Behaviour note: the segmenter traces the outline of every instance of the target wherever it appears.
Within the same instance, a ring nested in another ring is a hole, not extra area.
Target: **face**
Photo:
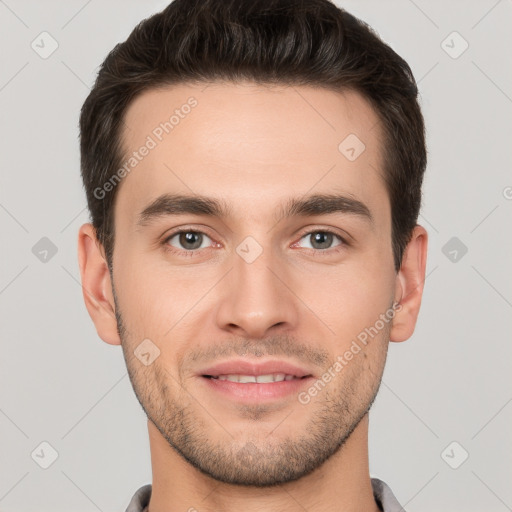
[[[183,85],[145,92],[132,103],[126,113],[123,140],[127,159],[137,150],[137,162],[119,185],[115,205],[115,245],[113,257],[113,282],[117,324],[130,379],[143,409],[166,441],[192,465],[221,482],[262,486],[295,480],[311,472],[338,451],[369,410],[381,380],[394,313],[392,307],[397,291],[391,242],[391,209],[382,174],[381,130],[374,110],[355,92],[338,93],[306,87],[265,87],[243,82],[239,84]],[[282,372],[294,379],[264,383],[225,381],[223,374],[274,375]],[[180,200],[166,201],[164,195],[206,197],[211,201],[199,204]],[[164,125],[178,108],[172,126]],[[293,199],[298,204],[289,212]]]

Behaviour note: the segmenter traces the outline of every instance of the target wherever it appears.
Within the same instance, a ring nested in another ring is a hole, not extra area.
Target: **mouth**
[[[247,360],[237,360],[233,361],[227,361],[205,369],[197,374],[206,385],[208,390],[214,392],[218,396],[245,403],[253,403],[284,398],[297,393],[314,380],[314,376],[308,369],[299,367],[286,361],[278,360],[268,361],[260,363]]]
[[[210,367],[203,369],[197,373],[204,377],[243,383],[260,382],[262,383],[286,381],[313,376],[311,371],[284,360],[275,360],[259,361],[247,359],[238,359],[236,360],[230,360],[218,363]]]
[[[273,373],[269,374],[258,375],[236,374],[222,374],[217,376],[209,375],[202,375],[202,377],[223,381],[227,381],[245,384],[254,383],[268,383],[288,381],[305,379],[313,376],[311,375],[297,376],[289,374],[279,373]]]

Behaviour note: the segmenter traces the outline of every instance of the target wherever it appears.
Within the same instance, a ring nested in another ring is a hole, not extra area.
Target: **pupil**
[[[188,247],[190,249],[195,249],[199,247],[200,247],[201,243],[200,239],[200,235],[199,233],[191,232],[187,232],[185,233],[181,233],[180,242],[183,246],[187,247],[187,243],[188,244],[192,244],[192,247]],[[199,242],[195,241],[195,244],[194,242],[194,238],[197,238],[195,237],[199,238]]]
[[[325,244],[329,245],[330,240],[331,242],[332,234],[328,233],[320,232],[318,232],[314,235],[315,243],[320,243],[320,245]]]

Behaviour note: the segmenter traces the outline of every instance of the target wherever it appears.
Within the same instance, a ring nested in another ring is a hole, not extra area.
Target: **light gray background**
[[[512,510],[512,428],[511,344],[512,308],[511,244],[512,182],[510,145],[512,140],[512,68],[509,61],[512,39],[512,4],[511,0],[451,1],[404,0],[388,1],[351,0],[336,3],[369,23],[411,66],[419,83],[428,133],[429,158],[421,220],[430,236],[426,286],[417,330],[409,342],[391,344],[381,390],[370,415],[370,474],[385,480],[408,511],[499,511]],[[0,273],[1,343],[0,368],[0,511],[123,511],[136,488],[152,481],[145,416],[131,388],[120,348],[101,342],[83,304],[76,250],[78,227],[89,220],[80,178],[77,127],[79,110],[108,51],[127,36],[137,22],[167,5],[165,0],[65,0],[58,1],[0,0],[0,41],[2,52],[0,71],[1,155],[0,221],[2,235]],[[42,31],[48,31],[60,46],[45,60],[30,47]],[[42,262],[31,250],[44,236],[51,240],[59,252]],[[45,441],[59,453],[55,462],[46,470],[35,462],[51,455]],[[465,43],[454,30],[470,45],[467,50],[455,59]],[[462,460],[466,450],[470,457],[455,470]],[[461,242],[468,248],[462,256]]]

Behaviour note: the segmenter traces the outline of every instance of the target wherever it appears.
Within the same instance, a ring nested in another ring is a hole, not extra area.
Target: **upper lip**
[[[291,363],[281,360],[272,360],[264,362],[252,362],[248,360],[239,359],[222,362],[202,370],[198,373],[203,376],[211,376],[216,377],[220,375],[240,374],[241,375],[252,375],[256,376],[279,373],[296,376],[297,377],[312,376],[311,372],[306,369],[297,366]]]

